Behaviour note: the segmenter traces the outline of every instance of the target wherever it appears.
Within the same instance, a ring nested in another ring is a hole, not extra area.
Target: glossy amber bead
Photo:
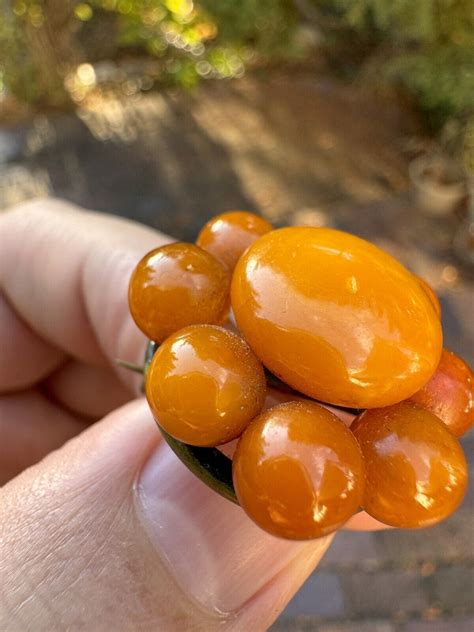
[[[452,352],[444,349],[437,370],[427,384],[409,399],[433,413],[440,418],[455,436],[461,436],[474,425],[474,378],[472,370],[461,358]]]
[[[375,246],[350,234],[327,228],[296,227],[275,230],[262,237],[250,247],[237,264],[232,280],[231,301],[238,328],[264,365],[285,382],[310,397],[330,403],[359,408],[385,406],[408,398],[426,383],[438,365],[442,348],[441,324],[431,300],[412,274],[393,258]]]
[[[452,513],[462,501],[467,482],[467,464],[461,447],[458,441],[438,418],[430,412],[409,402],[403,402],[390,407],[365,411],[355,421],[351,428],[362,450],[365,459],[366,479],[365,491],[362,506],[371,516],[388,525],[406,528],[426,527],[438,523]]]
[[[246,211],[230,211],[216,216],[209,221],[200,232],[196,243],[214,256],[232,271],[239,258],[248,247],[262,235],[272,230],[271,224],[261,217]]]
[[[251,519],[263,529],[274,535],[287,539],[302,540],[323,537],[341,526],[357,511],[362,498],[364,478],[364,467],[361,452],[350,430],[332,413],[318,404],[300,401],[287,403],[276,406],[259,415],[248,427],[240,439],[233,460],[233,480],[239,502]]]
[[[220,327],[207,325],[198,325],[185,328],[168,338],[158,349],[153,359],[146,377],[146,396],[153,414],[159,425],[179,441],[198,446],[213,446],[228,442],[240,435],[248,424],[262,409],[266,392],[266,382],[262,366],[248,346],[239,336]]]
[[[204,323],[215,324],[223,322],[229,310],[229,293],[230,277],[228,271],[210,254],[193,244],[177,242],[156,249],[146,254],[136,267],[131,277],[129,287],[129,305],[131,313],[137,325],[148,338],[157,342],[162,342],[171,334],[188,325]]]

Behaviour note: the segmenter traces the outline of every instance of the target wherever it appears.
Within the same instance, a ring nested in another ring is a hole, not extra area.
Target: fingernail
[[[320,558],[329,544],[331,537],[304,543],[281,540],[265,533],[248,518],[240,507],[222,498],[191,474],[165,444],[161,443],[146,463],[137,486],[137,505],[140,518],[150,539],[177,582],[188,595],[209,610],[225,613],[235,612],[296,560],[301,559],[305,568],[310,569]]]

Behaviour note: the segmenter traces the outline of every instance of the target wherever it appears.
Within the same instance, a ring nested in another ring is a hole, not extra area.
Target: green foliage
[[[360,34],[370,38],[384,51],[376,68],[389,82],[401,84],[411,92],[433,127],[437,128],[450,116],[465,116],[474,105],[474,12],[471,0],[331,0],[327,2],[317,2],[321,6],[329,7],[337,12],[343,22]]]
[[[258,56],[262,61],[281,56],[286,58],[296,51],[292,37],[297,21],[291,0],[145,0],[0,0],[0,46],[4,49],[0,59],[0,78],[12,93],[28,101],[48,102],[48,95],[36,85],[35,78],[39,71],[38,64],[46,69],[51,67],[46,58],[41,62],[37,48],[31,46],[31,39],[42,39],[46,44],[53,36],[52,45],[62,42],[64,34],[69,34],[69,46],[60,51],[58,62],[64,78],[77,62],[89,62],[94,53],[84,47],[82,35],[95,27],[99,30],[104,14],[113,17],[114,56],[145,55],[160,61],[159,83],[192,87],[202,78],[225,78],[241,76],[249,59]],[[58,10],[62,10],[64,19],[54,24],[57,31],[52,34],[51,24]],[[65,4],[68,9],[67,15],[62,8]]]
[[[60,93],[65,77],[80,63],[94,62],[99,59],[143,56],[153,60],[159,70],[154,79],[159,84],[191,87],[204,78],[222,79],[241,76],[249,64],[292,58],[301,53],[296,43],[299,24],[310,21],[323,34],[327,47],[338,54],[340,44],[350,36],[356,47],[359,41],[362,54],[354,51],[362,70],[372,67],[371,82],[387,81],[403,86],[411,92],[435,128],[452,116],[463,116],[472,106],[474,91],[474,13],[471,0],[83,0],[0,0],[0,91],[2,86],[26,101],[59,104],[64,101]],[[106,51],[92,51],[86,35],[95,30],[99,41],[110,39]],[[49,41],[49,49],[42,55],[40,43]],[[342,59],[354,65],[354,59]]]
[[[37,92],[34,80],[34,70],[27,55],[24,54],[24,43],[17,25],[17,21],[16,16],[0,4],[0,13],[1,17],[0,28],[0,94],[8,88],[11,92],[15,94],[22,100],[28,102],[32,102],[36,100],[37,96]]]
[[[296,52],[293,37],[294,29],[298,22],[298,14],[293,3],[287,0],[227,0],[201,0],[201,4],[208,12],[216,23],[220,37],[225,41],[237,43],[242,42],[252,45],[261,54],[283,56],[288,57]]]

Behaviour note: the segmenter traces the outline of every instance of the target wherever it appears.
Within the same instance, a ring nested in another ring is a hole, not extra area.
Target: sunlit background
[[[0,0],[0,210],[25,199],[56,195],[93,209],[134,218],[182,239],[193,239],[205,220],[221,211],[239,208],[259,212],[276,225],[293,224],[327,225],[350,231],[378,243],[427,280],[441,297],[446,344],[472,364],[474,357],[474,112],[474,14],[472,0],[87,0]],[[428,531],[339,535],[326,559],[278,621],[274,630],[343,632],[462,632],[474,629],[474,541],[472,489],[462,508],[445,523]],[[463,442],[472,462],[472,433]]]

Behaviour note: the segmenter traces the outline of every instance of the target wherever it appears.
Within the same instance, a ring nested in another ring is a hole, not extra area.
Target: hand
[[[3,632],[82,630],[98,632],[214,630],[265,631],[315,567],[331,542],[331,537],[305,543],[286,542],[265,534],[236,506],[221,498],[191,475],[162,442],[144,399],[139,397],[139,377],[115,366],[116,358],[142,363],[146,341],[130,318],[127,305],[127,283],[132,268],[144,253],[170,239],[150,229],[121,219],[80,211],[63,202],[49,200],[30,203],[0,215],[0,484],[6,483],[0,490],[0,575],[3,583],[0,604],[0,628]],[[362,513],[351,520],[353,528],[371,528],[379,525]]]

